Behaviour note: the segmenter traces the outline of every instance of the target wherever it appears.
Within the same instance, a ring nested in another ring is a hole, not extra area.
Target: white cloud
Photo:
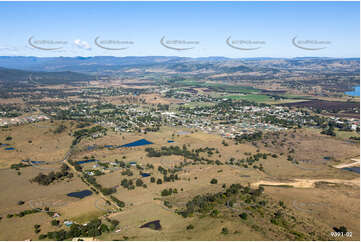
[[[74,43],[78,48],[86,50],[91,50],[91,46],[85,41],[83,41],[79,39],[78,39],[74,41]]]

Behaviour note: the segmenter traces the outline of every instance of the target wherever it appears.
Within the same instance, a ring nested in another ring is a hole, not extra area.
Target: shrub
[[[194,226],[191,224],[186,227],[187,230],[191,230],[194,229]]]
[[[279,201],[279,203],[280,207],[285,208],[285,205],[283,201]]]
[[[46,238],[48,236],[45,234],[40,234],[38,238],[40,240],[42,240]]]
[[[210,215],[213,217],[216,217],[219,213],[220,212],[216,209],[214,209],[211,213]]]
[[[223,229],[222,227],[222,232],[220,233],[224,234],[228,234],[229,232],[228,228],[224,227]]]
[[[58,226],[60,222],[59,220],[52,220],[51,223],[52,226]]]
[[[122,201],[121,201],[115,197],[114,196],[110,196],[110,198],[119,206],[117,207],[123,208],[121,207],[125,207],[125,203]]]
[[[239,215],[241,219],[246,220],[247,220],[248,215],[246,214],[248,213],[242,213]]]
[[[136,181],[136,186],[140,187],[141,186],[143,185],[143,181],[142,180],[138,178]]]
[[[116,188],[111,187],[113,188],[101,188],[100,190],[102,194],[103,192],[103,195],[108,195],[112,194],[116,192]]]
[[[169,201],[165,201],[163,202],[164,206],[165,206],[169,208],[172,208],[172,206]]]
[[[161,195],[164,196],[168,196],[172,194],[173,193],[173,189],[171,188],[167,189],[162,190]]]

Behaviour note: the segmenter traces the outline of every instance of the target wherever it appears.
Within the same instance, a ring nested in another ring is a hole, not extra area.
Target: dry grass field
[[[41,230],[45,232],[57,229],[50,225],[51,218],[45,212],[41,212],[20,217],[7,218],[7,214],[12,214],[35,208],[42,208],[49,207],[50,211],[57,212],[61,215],[58,219],[62,221],[78,216],[87,214],[90,212],[97,212],[101,211],[94,206],[94,200],[100,198],[94,194],[87,198],[80,199],[68,197],[66,194],[87,189],[89,188],[76,176],[72,178],[56,182],[47,186],[43,186],[29,181],[41,172],[46,174],[52,171],[33,167],[28,167],[24,168],[20,168],[21,175],[16,174],[18,171],[6,169],[7,170],[0,170],[0,186],[1,194],[6,194],[6,198],[0,199],[0,214],[1,218],[0,225],[2,231],[0,234],[0,240],[16,240],[37,239],[38,235],[35,234],[33,226],[37,224],[41,225]],[[54,168],[54,171],[59,170],[61,163],[55,165],[41,167],[44,168]],[[24,201],[24,205],[18,205],[18,201]],[[14,226],[17,232],[14,234]]]
[[[297,188],[266,187],[264,192],[272,197],[276,198],[285,202],[286,206],[295,209],[304,216],[312,218],[326,224],[330,228],[344,226],[352,233],[352,240],[358,241],[360,238],[360,197],[359,186],[329,185],[320,185],[316,188],[309,189]]]
[[[313,165],[328,163],[332,161],[341,162],[350,159],[350,158],[359,156],[359,145],[357,142],[353,142],[348,139],[344,139],[340,138],[338,139],[325,135],[320,134],[320,129],[302,129],[300,130],[283,133],[278,137],[272,136],[267,140],[267,147],[263,144],[260,143],[261,147],[264,147],[268,150],[275,152],[282,153],[280,152],[286,153],[293,149],[294,151],[291,155],[298,161],[312,161]],[[329,156],[330,160],[324,159]]]
[[[57,122],[44,121],[35,123],[18,126],[11,126],[8,128],[1,128],[0,142],[4,144],[9,144],[9,147],[15,148],[15,150],[5,150],[6,147],[1,147],[0,156],[0,168],[7,168],[12,164],[18,163],[24,160],[42,161],[51,162],[63,160],[65,155],[68,151],[73,138],[68,134],[71,129],[71,125],[70,122]],[[62,123],[68,128],[61,133],[54,133],[57,127]],[[5,140],[8,136],[12,138],[11,140]]]
[[[37,239],[38,235],[34,233],[33,224],[41,224],[41,233],[62,229],[50,225],[51,218],[43,212],[20,217],[6,218],[9,213],[17,213],[30,208],[29,201],[37,202],[36,204],[46,204],[46,201],[54,207],[49,206],[52,211],[60,212],[60,221],[70,220],[81,224],[86,223],[95,218],[110,218],[120,221],[116,231],[105,233],[99,238],[102,240],[269,240],[270,239],[291,239],[287,237],[278,236],[277,229],[267,224],[261,230],[251,225],[258,222],[254,217],[246,222],[239,220],[239,212],[226,208],[220,211],[222,215],[216,218],[206,216],[184,218],[174,212],[185,207],[186,203],[194,197],[201,194],[221,192],[223,184],[228,186],[236,183],[257,188],[259,184],[293,184],[297,178],[303,184],[317,179],[311,186],[292,187],[265,186],[265,196],[275,202],[282,200],[293,216],[307,225],[305,228],[298,228],[307,233],[307,226],[320,228],[320,233],[328,237],[334,226],[345,226],[353,233],[352,240],[359,240],[359,177],[356,173],[339,169],[332,166],[348,160],[360,153],[357,146],[342,139],[335,139],[322,135],[313,130],[291,131],[284,137],[286,140],[282,148],[280,145],[271,145],[272,137],[267,142],[270,144],[266,146],[258,142],[257,146],[248,143],[236,144],[233,141],[226,139],[227,147],[221,143],[225,139],[217,135],[208,134],[196,130],[162,127],[160,131],[144,133],[121,133],[121,134],[108,130],[106,137],[93,138],[85,138],[77,146],[71,157],[73,161],[94,158],[105,164],[116,161],[135,162],[144,168],[143,172],[150,173],[150,177],[141,178],[140,171],[135,165],[129,167],[133,174],[132,176],[122,175],[125,168],[105,170],[101,166],[96,168],[102,170],[106,174],[95,176],[97,182],[103,187],[116,187],[117,191],[111,195],[126,203],[122,211],[108,214],[114,207],[106,204],[100,195],[94,193],[91,196],[82,199],[71,198],[65,194],[90,188],[76,175],[71,179],[66,179],[44,187],[29,181],[41,172],[46,173],[60,168],[61,162],[37,167],[20,168],[21,175],[12,169],[0,169],[0,189],[2,194],[7,194],[7,199],[0,199],[0,228],[6,231],[0,234],[0,239],[14,240]],[[64,122],[68,129],[60,134],[53,134],[60,122],[49,122],[12,127],[2,132],[3,141],[10,133],[13,138],[9,143],[17,149],[9,152],[6,157],[3,151],[1,154],[3,168],[18,162],[22,159],[60,161],[68,150],[73,138],[67,134],[76,127],[70,123]],[[200,153],[201,157],[222,161],[222,165],[190,164],[177,173],[179,179],[173,182],[153,183],[150,180],[152,177],[162,179],[163,175],[158,170],[159,165],[164,168],[173,168],[186,160],[182,155],[148,157],[145,148],[150,147],[159,150],[163,146],[186,146],[190,150],[207,147],[217,149],[211,156],[206,153]],[[264,172],[250,166],[247,167],[224,164],[233,158],[237,160],[247,158],[249,153],[276,153],[279,157],[273,158],[261,159],[255,162],[258,165],[263,164]],[[144,139],[151,141],[153,144],[131,148],[104,148],[105,145],[117,146]],[[121,186],[122,179],[130,179],[135,183],[136,179],[141,179],[148,187],[137,187],[132,191]],[[142,224],[159,219],[163,228],[159,231],[140,227]],[[177,193],[169,196],[161,196],[162,190],[172,188],[177,190]],[[297,165],[286,158],[289,154],[295,157],[296,160],[311,160],[312,162],[299,162]],[[83,170],[92,169],[96,163],[82,164]],[[21,228],[17,234],[11,233],[13,225]],[[171,202],[172,208],[165,207],[164,201]],[[337,179],[337,184],[325,183],[333,179]],[[228,234],[221,233],[224,226],[229,230]],[[210,181],[214,177],[219,183],[211,184]],[[189,231],[186,227],[191,224],[195,227]],[[16,203],[21,200],[25,201],[24,206]],[[148,164],[154,165],[154,169],[145,167]],[[324,157],[329,156],[334,158],[325,161]],[[55,151],[49,156],[48,148]],[[88,150],[89,146],[96,146],[94,150]],[[10,152],[17,152],[11,159]],[[39,138],[30,135],[37,132]],[[290,153],[290,149],[296,150]]]

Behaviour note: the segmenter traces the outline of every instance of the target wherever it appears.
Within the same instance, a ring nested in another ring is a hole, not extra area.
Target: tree
[[[60,222],[59,220],[52,220],[51,223],[52,226],[58,226]]]
[[[38,238],[40,240],[42,240],[46,238],[48,236],[45,234],[40,234]]]
[[[279,203],[280,207],[285,208],[285,205],[283,201],[279,201]]]
[[[162,180],[160,178],[157,180],[157,184],[162,184]]]
[[[194,226],[191,224],[186,227],[187,230],[191,230],[194,229]]]
[[[222,227],[222,232],[220,233],[224,234],[228,234],[229,232],[228,228],[224,227],[223,229]]]
[[[212,184],[217,184],[218,183],[217,179],[213,178],[210,182]]]
[[[101,232],[108,232],[109,230],[108,226],[105,224],[101,224],[100,228]]]
[[[125,203],[122,201],[121,201],[115,197],[111,195],[110,197],[116,204],[117,202],[117,204],[120,208],[125,207]]]
[[[143,185],[143,181],[142,180],[138,178],[136,181],[136,186],[140,187],[141,186]]]
[[[239,215],[241,219],[246,220],[247,220],[248,215],[246,214],[248,213],[243,213],[245,212],[242,213]]]
[[[40,225],[39,224],[35,224],[34,227],[34,231],[37,235],[40,231]]]
[[[225,140],[223,140],[222,143],[224,146],[228,146],[228,143],[225,142]]]
[[[153,177],[151,177],[150,180],[151,183],[155,183],[155,178]]]
[[[162,190],[161,195],[164,196],[168,196],[172,194],[173,192],[174,191],[170,188],[168,189],[166,189]]]
[[[220,212],[216,209],[215,209],[213,210],[212,211],[210,215],[213,217],[216,217],[219,213]]]

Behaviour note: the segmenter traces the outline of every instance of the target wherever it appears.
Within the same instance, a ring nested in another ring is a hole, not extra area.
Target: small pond
[[[346,167],[341,169],[345,170],[355,172],[359,174],[360,174],[360,167]]]
[[[68,193],[67,196],[72,197],[80,198],[81,199],[88,196],[92,195],[92,191],[88,190],[83,190],[83,191]]]
[[[76,164],[82,164],[89,163],[97,161],[98,160],[92,159],[87,159],[89,160],[77,161]]]
[[[160,220],[154,220],[156,221],[152,221],[142,225],[140,228],[149,228],[155,230],[161,230],[162,227],[160,223]]]
[[[126,144],[119,146],[118,147],[118,148],[123,147],[133,147],[146,145],[153,144],[153,143],[145,139],[142,139],[140,140]]]

